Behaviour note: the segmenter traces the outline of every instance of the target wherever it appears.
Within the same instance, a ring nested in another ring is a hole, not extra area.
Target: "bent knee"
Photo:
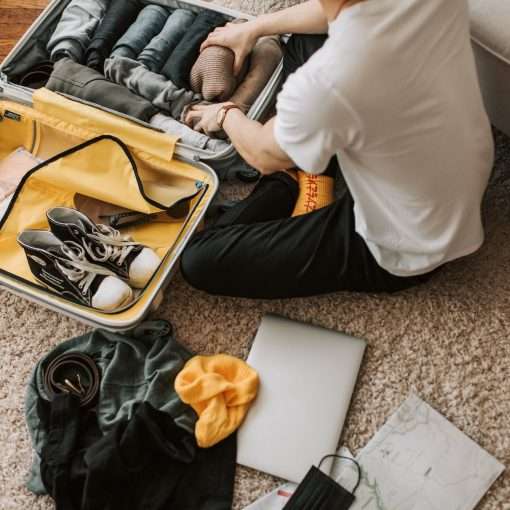
[[[208,257],[208,250],[203,248],[202,243],[194,242],[192,241],[184,250],[181,255],[180,262],[181,273],[188,284],[200,290],[207,290],[208,276],[209,278],[211,273],[210,268],[210,257]]]

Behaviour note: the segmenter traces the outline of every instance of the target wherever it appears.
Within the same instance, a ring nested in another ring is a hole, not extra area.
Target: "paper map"
[[[356,494],[356,500],[349,510],[472,510],[504,469],[503,465],[417,396],[411,395],[388,420],[356,458],[360,464],[363,472],[362,482]],[[355,468],[343,463],[337,479],[343,486],[350,487],[356,476]]]

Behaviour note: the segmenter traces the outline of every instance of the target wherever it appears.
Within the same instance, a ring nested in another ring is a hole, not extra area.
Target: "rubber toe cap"
[[[160,258],[158,256],[152,249],[145,247],[136,258],[132,261],[129,271],[129,282],[132,287],[137,288],[144,288],[157,270],[161,262]]]
[[[133,299],[133,291],[127,284],[118,278],[113,276],[107,276],[101,283],[96,292],[92,300],[92,307],[105,311],[113,311],[128,303]]]

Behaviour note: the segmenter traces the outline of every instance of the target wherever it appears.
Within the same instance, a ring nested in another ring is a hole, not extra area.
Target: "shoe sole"
[[[119,310],[120,310],[135,300],[133,298],[133,293],[121,303],[118,307],[113,310],[109,311],[100,309],[84,303],[79,302],[74,298],[66,298],[66,296],[57,289],[53,287],[46,282],[33,275],[36,280],[43,285],[65,299],[67,299],[72,302],[84,307],[90,308],[94,310],[97,310],[103,313],[114,313]]]

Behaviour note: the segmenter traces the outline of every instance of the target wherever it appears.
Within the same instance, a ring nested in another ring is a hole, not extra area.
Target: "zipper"
[[[38,138],[36,121],[32,120],[32,143],[29,152],[33,155],[37,144]]]
[[[47,166],[63,158],[86,149],[89,146],[104,140],[109,140],[120,146],[124,154],[128,160],[131,166],[131,170],[135,178],[138,188],[139,193],[147,203],[163,211],[179,202],[168,205],[162,204],[151,198],[146,193],[136,163],[129,149],[125,143],[115,136],[106,134],[94,137],[55,155],[37,165],[24,175],[17,187],[12,197],[11,201],[0,222],[0,230],[2,229],[23,187],[29,178],[38,171]],[[198,193],[203,186],[195,186],[199,190],[185,198],[192,198]]]

